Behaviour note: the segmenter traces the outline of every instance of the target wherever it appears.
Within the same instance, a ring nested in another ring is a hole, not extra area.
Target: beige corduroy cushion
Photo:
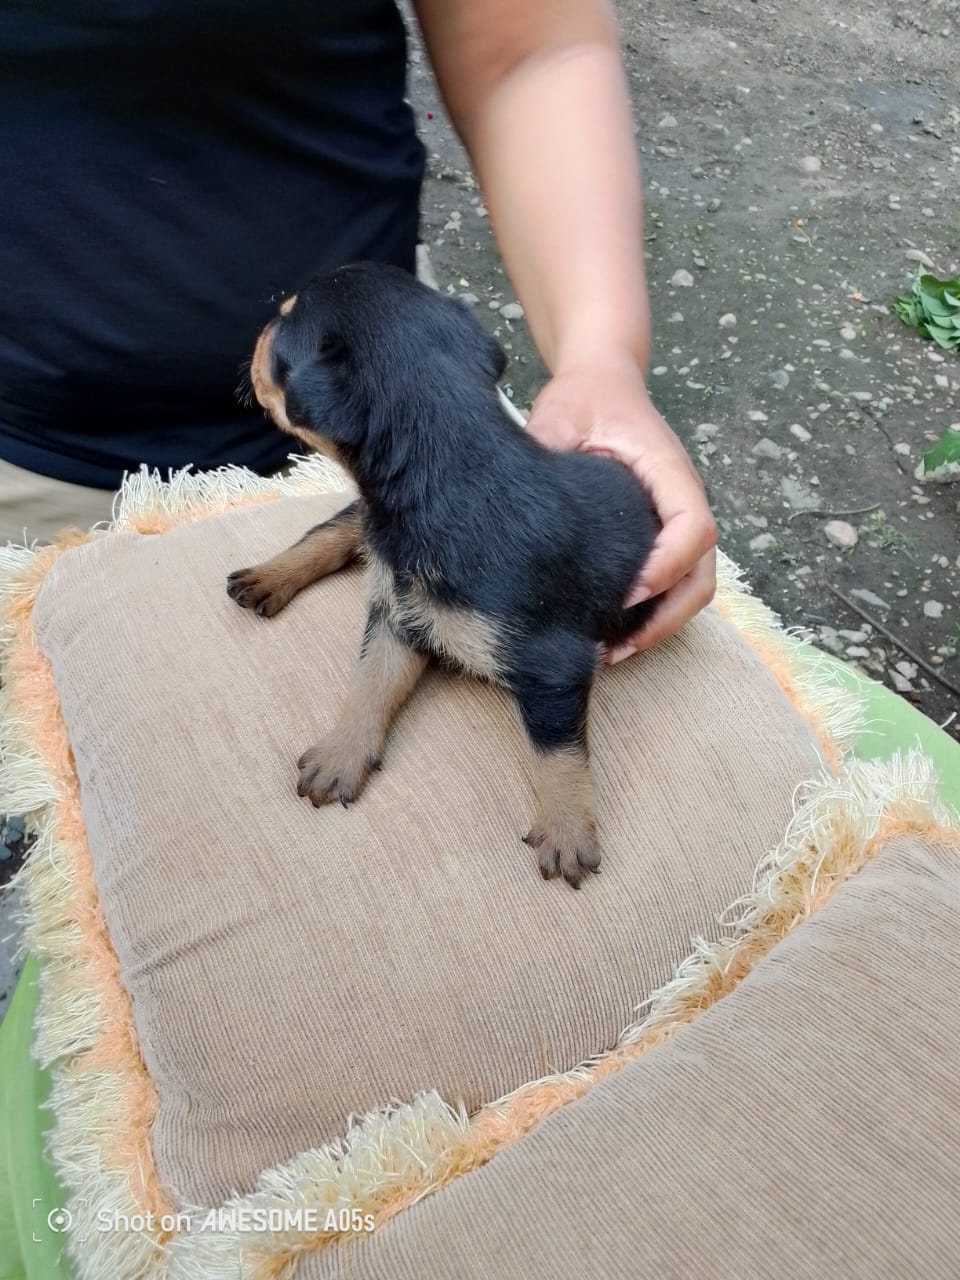
[[[584,1276],[638,1280],[773,1280],[955,1280],[960,1258],[960,1012],[951,965],[960,913],[960,851],[906,836],[892,842],[811,919],[793,931],[728,995],[658,1048],[598,1085],[582,1100],[562,1109],[484,1167],[407,1209],[378,1232],[304,1259],[296,1280],[581,1280]]]
[[[604,867],[579,893],[541,879],[520,835],[530,826],[531,800],[522,735],[512,709],[497,690],[438,674],[428,676],[395,726],[383,764],[357,805],[316,810],[295,795],[297,756],[332,724],[358,649],[364,614],[362,576],[356,569],[316,585],[269,623],[235,607],[223,590],[227,572],[273,554],[345,502],[323,495],[270,502],[173,529],[161,537],[113,534],[59,557],[40,590],[33,618],[40,647],[52,665],[76,766],[97,888],[158,1105],[152,1138],[157,1170],[173,1201],[212,1204],[252,1189],[260,1171],[343,1134],[349,1116],[431,1089],[469,1111],[546,1072],[566,1069],[610,1047],[648,993],[671,977],[696,935],[716,936],[718,915],[749,888],[757,860],[783,837],[796,787],[819,769],[811,734],[770,673],[736,632],[710,610],[650,656],[601,674],[591,716]]]

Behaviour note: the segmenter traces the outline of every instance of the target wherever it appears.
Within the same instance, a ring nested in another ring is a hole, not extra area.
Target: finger
[[[691,510],[683,510],[665,523],[627,599],[627,607],[653,596],[664,594],[680,584],[691,571],[690,566],[695,565],[716,548],[717,536],[716,522],[704,503]]]
[[[649,649],[675,633],[713,599],[716,589],[716,553],[711,550],[699,562],[693,572],[665,594],[652,618],[639,632],[606,653],[604,661],[612,665],[632,655]]]
[[[581,442],[581,434],[574,420],[565,414],[547,413],[538,413],[534,410],[528,420],[526,428],[527,432],[547,447],[557,451],[574,451]]]

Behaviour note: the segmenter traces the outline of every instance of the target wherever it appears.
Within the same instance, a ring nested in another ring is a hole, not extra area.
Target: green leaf
[[[914,298],[899,298],[893,304],[893,309],[902,320],[911,327],[916,327],[922,318],[921,308]]]
[[[923,465],[924,473],[928,474],[938,470],[942,467],[960,466],[960,431],[948,428],[937,443],[923,455]]]
[[[944,291],[960,288],[960,277],[943,280],[929,273],[924,273],[919,276],[920,291],[925,294],[932,294],[937,297],[941,297]]]
[[[892,308],[905,324],[917,330],[921,337],[930,339],[943,349],[952,350],[960,349],[960,277],[942,280],[932,274],[918,271],[914,279],[911,294],[894,299]]]
[[[954,310],[949,304],[926,293],[921,300],[921,307],[929,316],[938,316],[949,317],[953,314]]]

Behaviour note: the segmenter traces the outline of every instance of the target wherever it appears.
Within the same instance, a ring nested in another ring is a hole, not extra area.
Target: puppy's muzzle
[[[275,319],[268,323],[261,333],[257,341],[251,363],[250,373],[253,390],[258,402],[280,428],[289,431],[291,427],[286,415],[283,393],[273,377],[273,346],[279,321]]]

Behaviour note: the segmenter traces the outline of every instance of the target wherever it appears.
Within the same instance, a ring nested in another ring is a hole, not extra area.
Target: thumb
[[[580,444],[582,437],[571,415],[562,410],[552,410],[549,405],[539,406],[536,402],[527,421],[527,431],[541,443],[552,449],[560,451],[574,451]]]

